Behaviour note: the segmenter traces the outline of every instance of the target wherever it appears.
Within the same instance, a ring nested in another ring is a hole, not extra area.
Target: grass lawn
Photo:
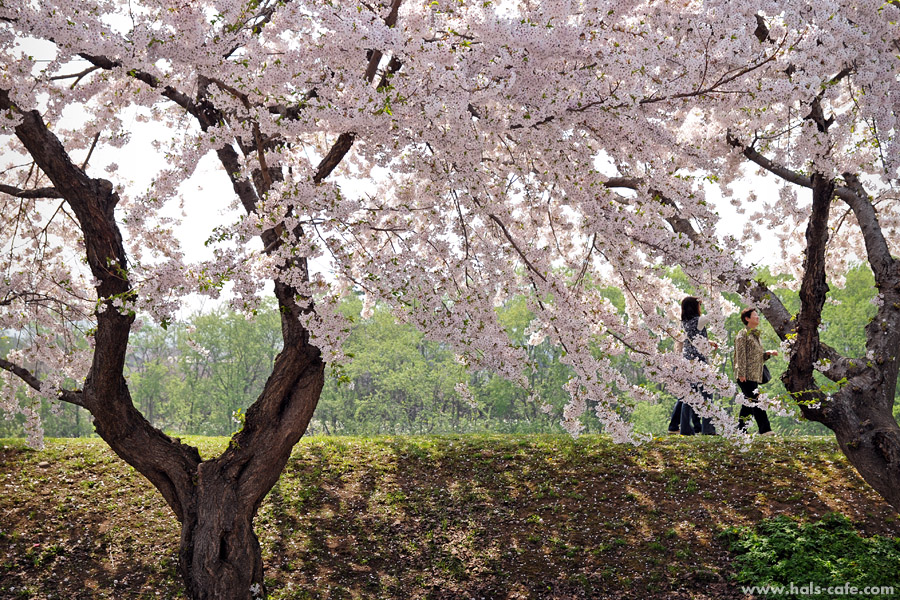
[[[471,436],[349,438],[312,436],[299,442],[280,480],[267,497],[256,520],[271,598],[505,598],[654,598],[747,598],[734,580],[735,565],[721,531],[783,515],[808,523],[832,511],[846,515],[860,534],[900,537],[899,517],[851,468],[831,438],[760,438],[745,452],[720,437],[664,438],[636,447],[612,444],[605,436]],[[176,568],[179,525],[157,491],[97,439],[55,439],[40,453],[25,448],[21,440],[0,440],[0,598],[183,598]],[[184,438],[209,458],[225,447],[226,438]]]

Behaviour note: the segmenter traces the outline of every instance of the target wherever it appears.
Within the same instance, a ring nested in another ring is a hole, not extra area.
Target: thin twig
[[[95,135],[92,144],[86,157],[82,165],[81,166],[81,170],[84,171],[98,142],[100,135],[100,130]]]

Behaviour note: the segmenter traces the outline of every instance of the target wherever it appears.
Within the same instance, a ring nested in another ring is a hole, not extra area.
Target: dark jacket
[[[699,316],[682,322],[682,327],[686,335],[686,339],[684,343],[683,356],[690,360],[699,360],[703,362],[707,362],[706,356],[699,352],[692,342],[699,336],[707,338],[707,332],[706,325],[709,319],[705,316]]]

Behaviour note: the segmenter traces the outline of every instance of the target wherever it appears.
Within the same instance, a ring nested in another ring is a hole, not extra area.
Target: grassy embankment
[[[721,531],[785,514],[806,523],[834,510],[848,517],[861,534],[900,537],[900,523],[895,512],[860,479],[830,438],[758,438],[745,453],[720,438],[662,438],[637,448],[612,444],[607,438],[590,436],[575,441],[566,437],[448,436],[429,438],[304,438],[256,519],[272,598],[744,598],[733,577],[737,568]],[[179,526],[160,496],[139,474],[119,460],[99,439],[50,440],[45,451],[31,452],[18,440],[0,440],[0,598],[182,598],[175,566]],[[213,456],[228,442],[223,438],[190,438],[204,456]]]

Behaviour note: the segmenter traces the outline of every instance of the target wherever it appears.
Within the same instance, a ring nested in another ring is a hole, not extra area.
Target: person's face
[[[752,311],[748,317],[747,324],[748,328],[752,329],[756,329],[758,327],[760,320],[757,311]]]
[[[698,313],[702,315],[704,311],[703,305],[702,301],[699,301],[698,299]]]

